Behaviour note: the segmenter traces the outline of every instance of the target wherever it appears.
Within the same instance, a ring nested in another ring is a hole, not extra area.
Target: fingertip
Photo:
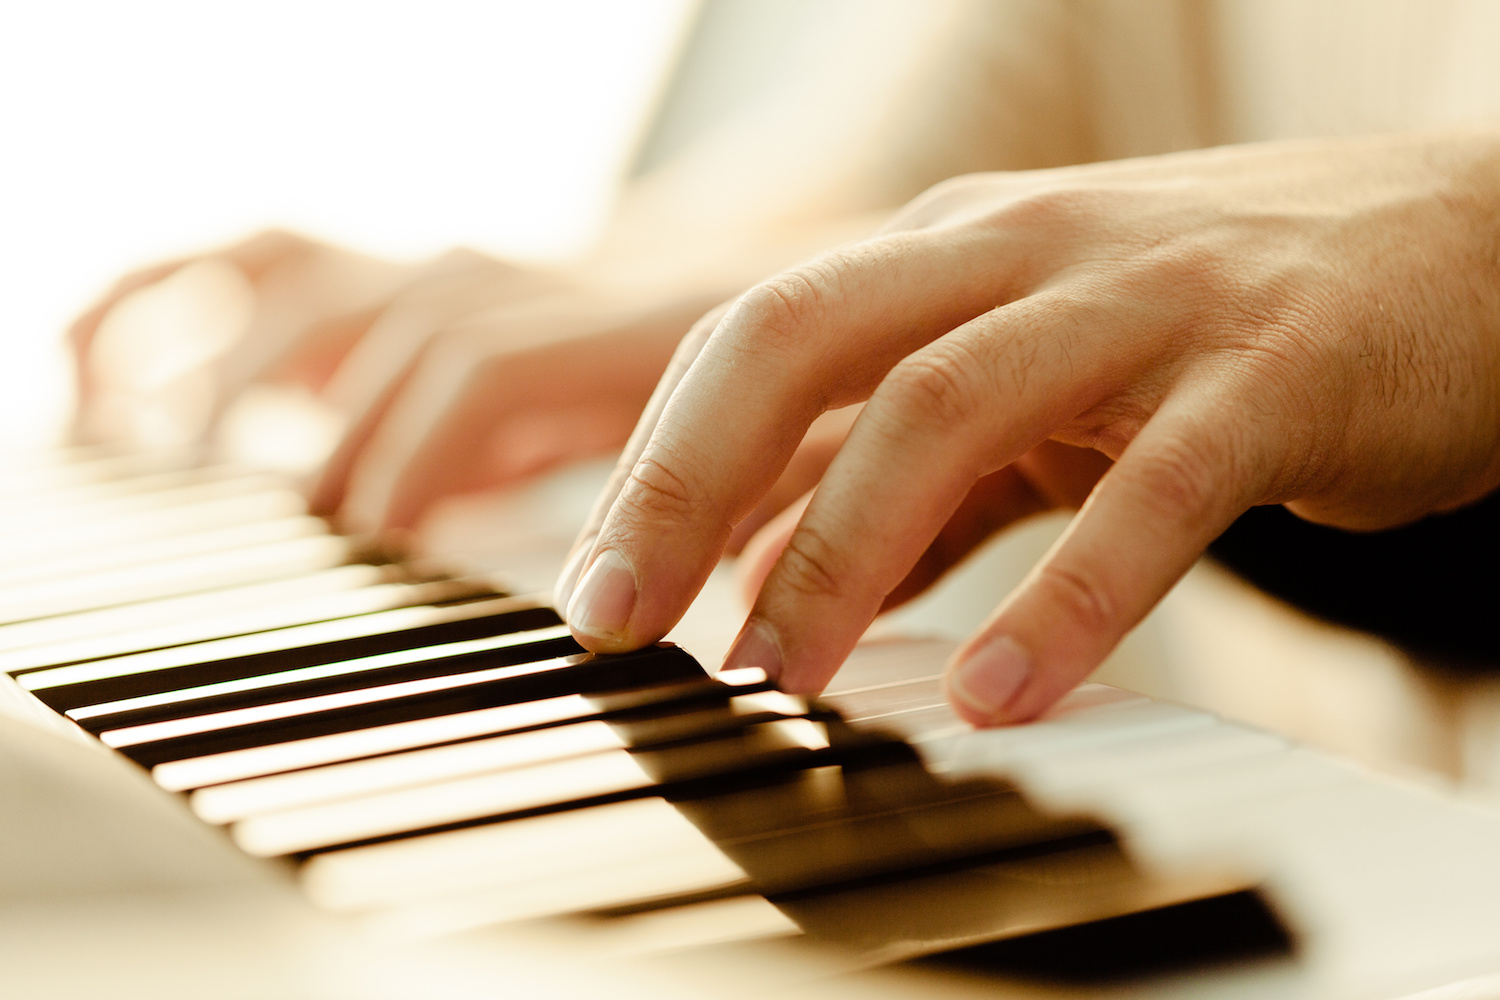
[[[638,579],[634,568],[623,554],[613,549],[605,549],[597,553],[582,575],[568,604],[565,617],[576,638],[587,648],[597,652],[617,652],[635,648],[631,641],[630,623],[637,601]]]
[[[392,487],[377,518],[379,530],[416,533],[421,523],[438,498],[426,489],[419,493],[402,489],[403,484],[399,482]]]
[[[1035,662],[1029,650],[1008,634],[988,638],[959,652],[944,677],[944,687],[950,702],[960,717],[978,727],[987,727],[1024,721],[1013,712],[1035,674]]]
[[[748,620],[726,655],[721,669],[726,670],[757,668],[763,671],[770,680],[778,683],[783,679],[784,659],[779,638],[775,630],[768,622],[753,618]]]

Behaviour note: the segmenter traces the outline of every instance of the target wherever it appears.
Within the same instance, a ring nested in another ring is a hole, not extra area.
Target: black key
[[[396,695],[378,700],[210,731],[116,748],[125,756],[148,768],[165,762],[401,722],[571,694],[600,694],[640,687],[704,679],[703,667],[675,646],[663,645],[608,658],[586,654],[572,662],[554,669],[413,694]],[[107,744],[115,746],[107,732],[100,734]]]
[[[582,654],[586,652],[570,635],[545,640],[447,657],[426,659],[323,677],[300,680],[146,707],[115,712],[75,720],[84,730],[97,734],[105,731],[189,718],[424,679],[449,676]]]
[[[178,761],[153,771],[153,777],[168,790],[183,791],[401,754],[419,750],[597,721],[608,722],[627,746],[665,742],[703,729],[695,718],[701,711],[726,712],[731,698],[772,693],[775,686],[757,671],[734,671],[719,678],[666,683],[615,695],[571,696],[402,722],[302,741],[254,748],[231,755]],[[803,707],[793,703],[779,714],[795,714]],[[767,716],[776,705],[767,705]]]
[[[260,634],[270,640],[285,640],[286,646],[243,656],[231,657],[35,690],[35,696],[58,712],[134,698],[414,648],[502,635],[562,624],[555,610],[545,605],[519,608],[499,614],[485,614],[483,602],[453,609],[461,619],[394,631],[384,631],[328,642],[302,645],[297,638],[304,625]],[[370,616],[370,628],[375,628],[380,620]],[[182,647],[183,655],[190,655],[193,647]]]

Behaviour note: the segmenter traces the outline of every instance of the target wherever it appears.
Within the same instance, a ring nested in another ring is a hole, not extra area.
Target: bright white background
[[[693,0],[430,0],[424,3],[335,0],[267,0],[207,3],[190,0],[51,0],[0,6],[0,446],[43,439],[54,433],[67,406],[67,382],[56,345],[68,319],[124,270],[278,225],[398,257],[418,258],[457,243],[533,259],[562,257],[584,250],[598,230],[690,16]]]

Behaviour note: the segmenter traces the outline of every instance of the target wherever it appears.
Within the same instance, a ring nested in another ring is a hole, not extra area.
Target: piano
[[[1080,688],[1033,726],[973,733],[948,713],[936,682],[946,642],[891,639],[863,644],[820,700],[781,694],[756,670],[716,674],[673,641],[617,658],[593,656],[576,645],[545,597],[514,593],[500,578],[400,559],[370,541],[336,535],[276,476],[174,453],[59,452],[12,461],[0,474],[0,781],[6,817],[0,823],[0,973],[11,996],[575,996],[603,988],[627,995],[1096,996],[1500,996],[1500,814],[1386,777],[1213,715],[1096,684]]]

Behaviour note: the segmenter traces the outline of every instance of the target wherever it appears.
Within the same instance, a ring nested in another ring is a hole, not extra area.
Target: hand
[[[356,530],[412,526],[429,505],[449,492],[502,484],[570,458],[616,450],[624,440],[682,331],[713,297],[691,298],[670,327],[647,336],[627,328],[643,309],[615,294],[612,309],[565,295],[578,284],[558,272],[519,267],[459,249],[421,265],[399,266],[287,233],[271,231],[228,248],[155,266],[122,280],[69,330],[80,382],[78,438],[145,445],[196,442],[213,437],[217,422],[253,382],[299,386],[344,416],[350,427],[314,489],[313,504],[321,513],[339,513]],[[535,406],[530,434],[517,434],[518,427],[462,428],[468,433],[462,453],[411,454],[422,433],[466,406],[494,418],[500,399],[519,411]],[[145,296],[164,294],[180,300],[165,315],[184,328],[164,340],[157,312],[110,326]],[[461,382],[495,396],[483,402],[447,398]],[[407,465],[425,458],[432,474],[409,478]],[[591,333],[603,341],[581,361],[575,356]],[[526,385],[513,381],[525,369]]]
[[[70,326],[67,340],[76,360],[78,403],[73,436],[83,441],[127,441],[138,444],[193,442],[203,439],[248,384],[266,377],[317,387],[392,296],[417,271],[279,231],[269,231],[220,250],[161,263],[123,278]],[[154,293],[176,297],[164,312],[159,308],[131,323],[130,309]],[[172,426],[160,427],[151,410],[159,409]]]
[[[1500,485],[1500,136],[1474,133],[1241,147],[1058,170],[964,178],[941,185],[906,208],[879,237],[834,251],[763,283],[697,327],[682,344],[558,586],[576,635],[593,650],[626,650],[659,638],[687,608],[740,520],[763,499],[818,414],[863,401],[865,405],[804,510],[766,527],[760,564],[779,549],[726,666],[763,666],[791,691],[820,690],[881,607],[923,585],[991,531],[1037,510],[1083,501],[1066,534],[957,655],[946,680],[956,710],[977,725],[1032,719],[1088,674],[1236,516],[1252,505],[1281,503],[1307,519],[1361,531],[1388,527],[1471,502]]]

